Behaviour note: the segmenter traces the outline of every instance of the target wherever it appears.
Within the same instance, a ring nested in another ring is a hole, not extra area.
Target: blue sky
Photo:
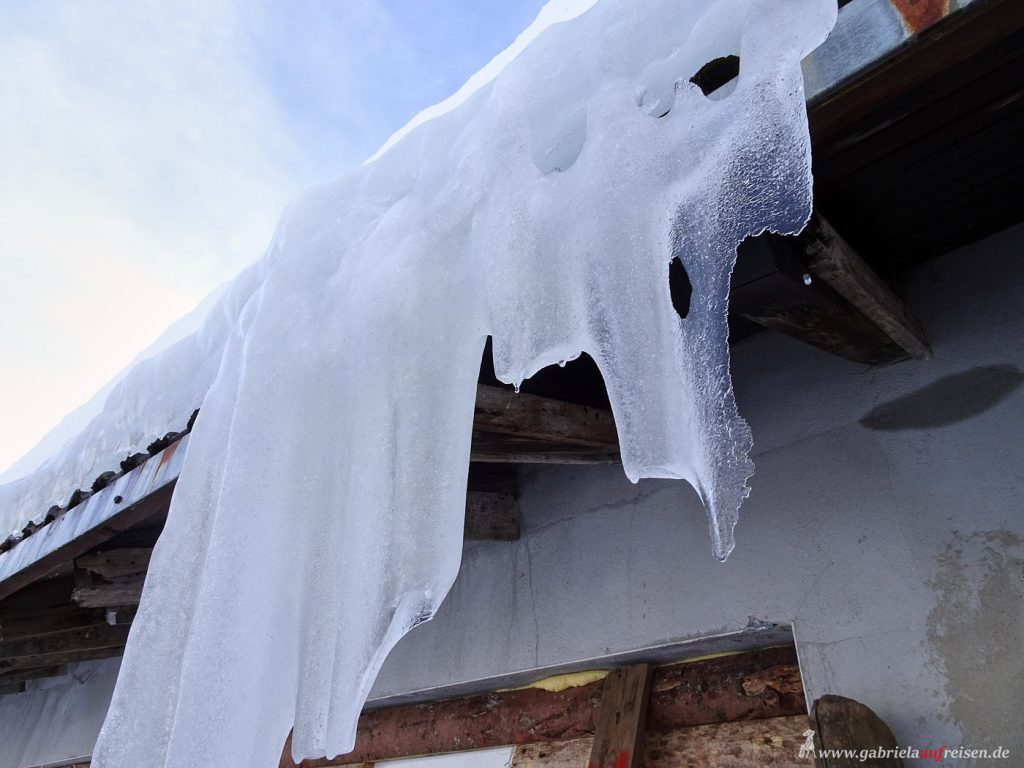
[[[303,188],[359,164],[421,109],[447,97],[531,23],[544,0],[254,0],[65,0],[4,0],[0,10],[0,300],[0,469],[15,461],[65,414],[87,399],[175,320],[261,253],[286,202]]]

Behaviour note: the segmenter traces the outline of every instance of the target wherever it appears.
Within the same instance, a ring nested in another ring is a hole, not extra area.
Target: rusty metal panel
[[[855,0],[840,9],[837,23],[826,42],[804,60],[803,67],[807,99],[811,101],[823,95],[892,54],[914,37],[948,17],[982,0]]]
[[[97,493],[56,520],[40,529],[0,555],[0,598],[23,586],[19,575],[39,571],[59,554],[59,559],[68,560],[82,553],[74,542],[84,542],[88,547],[89,534],[117,526],[117,520],[138,511],[140,503],[173,485],[179,475],[187,450],[189,435],[185,436]]]

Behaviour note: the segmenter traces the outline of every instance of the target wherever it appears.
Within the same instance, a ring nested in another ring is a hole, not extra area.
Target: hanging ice
[[[476,376],[485,339],[491,334],[498,377],[515,384],[542,367],[587,352],[598,362],[612,402],[628,476],[684,478],[697,488],[707,507],[715,555],[725,558],[751,467],[749,430],[736,413],[729,380],[725,317],[729,278],[739,240],[765,229],[796,233],[810,215],[810,156],[799,60],[824,39],[836,16],[835,0],[603,0],[577,19],[545,29],[497,78],[454,109],[416,128],[373,162],[335,183],[310,191],[286,212],[267,256],[232,289],[203,328],[123,380],[108,424],[143,415],[153,372],[177,370],[189,392],[207,388],[209,360],[220,360],[194,432],[165,531],[157,547],[108,718],[94,756],[95,768],[215,765],[275,766],[291,725],[295,758],[330,756],[350,750],[357,716],[384,657],[407,630],[433,615],[458,572]],[[687,81],[707,60],[739,53],[740,80],[725,98],[709,99]],[[671,307],[667,269],[675,256],[683,261],[694,289],[690,314],[682,321]]]

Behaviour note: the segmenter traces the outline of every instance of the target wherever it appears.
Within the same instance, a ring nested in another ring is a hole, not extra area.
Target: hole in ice
[[[686,318],[689,312],[692,290],[692,285],[683,263],[679,257],[675,257],[669,264],[669,283],[672,303],[675,310],[681,318]]]
[[[705,64],[690,78],[690,82],[698,86],[705,96],[709,96],[732,80],[738,77],[740,69],[740,58],[735,55],[729,55],[711,60]]]

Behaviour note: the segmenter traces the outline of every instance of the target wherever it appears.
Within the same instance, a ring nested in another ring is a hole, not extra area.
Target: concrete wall
[[[842,361],[775,334],[761,334],[735,349],[733,368],[740,409],[754,430],[757,473],[737,531],[738,548],[724,565],[712,559],[704,515],[694,492],[680,484],[650,480],[632,486],[617,467],[537,468],[524,473],[520,499],[525,534],[519,543],[468,545],[460,578],[435,620],[410,633],[387,661],[374,695],[385,695],[740,629],[750,617],[793,624],[809,697],[838,692],[874,707],[905,746],[1006,746],[1016,761],[1024,761],[1024,651],[1024,279],[1024,226],[919,267],[908,286],[908,296],[934,347],[935,359],[874,369]]]
[[[107,711],[120,665],[120,658],[69,664],[68,674],[62,677],[29,682],[25,692],[13,695],[0,696],[0,767],[13,768],[70,760],[90,755]]]

